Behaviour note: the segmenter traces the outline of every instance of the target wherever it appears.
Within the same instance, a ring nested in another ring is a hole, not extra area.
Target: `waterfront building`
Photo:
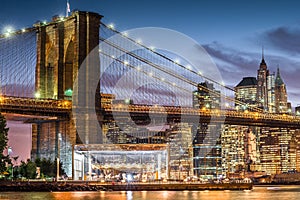
[[[192,127],[187,123],[174,123],[176,124],[172,124],[169,130],[167,130],[167,134],[169,149],[169,160],[170,176],[168,176],[172,179],[182,180],[188,177],[193,175],[193,171],[194,167],[193,162],[193,137],[192,139],[193,134]]]
[[[264,128],[259,128],[260,142],[259,148],[260,150],[260,157],[261,169],[266,172],[270,174],[277,174],[294,170],[298,167],[296,166],[297,162],[297,145],[299,141],[297,139],[295,130],[292,130],[288,128],[268,128],[262,127]]]
[[[258,164],[257,141],[256,135],[249,126],[231,125],[224,125],[222,129],[221,141],[222,151],[222,164],[223,174],[225,174],[229,177],[235,173],[247,172],[256,170],[255,166]]]
[[[194,144],[193,149],[194,157],[193,161],[194,165],[194,175],[204,178],[216,178],[220,176],[220,175],[224,175],[222,169],[221,145],[221,128],[222,128],[220,124],[209,124],[201,123],[197,128],[196,134],[194,140]]]

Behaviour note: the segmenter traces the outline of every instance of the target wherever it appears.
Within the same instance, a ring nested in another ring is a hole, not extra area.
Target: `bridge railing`
[[[109,104],[105,104],[101,106],[105,111],[110,112],[121,112],[144,113],[164,113],[180,115],[195,115],[206,116],[227,117],[231,117],[243,119],[260,120],[276,121],[280,122],[281,121],[295,123],[300,123],[300,117],[296,116],[289,115],[283,114],[263,113],[247,111],[226,110],[216,109],[204,109],[177,107],[166,106],[164,107],[159,106],[143,105],[134,105],[114,104],[116,105]]]
[[[28,98],[23,98],[7,96],[0,96],[0,106],[3,107],[20,108],[24,109],[25,108],[47,109],[51,109],[55,110],[59,109],[60,110],[71,110],[72,106],[72,105],[71,101],[67,100],[58,100],[48,99]]]

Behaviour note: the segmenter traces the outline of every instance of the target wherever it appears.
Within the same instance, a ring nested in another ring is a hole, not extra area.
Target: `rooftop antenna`
[[[67,0],[66,14],[66,18],[67,16],[68,18],[70,11],[71,13],[70,6],[69,0]]]
[[[264,45],[262,45],[262,60],[264,60]]]

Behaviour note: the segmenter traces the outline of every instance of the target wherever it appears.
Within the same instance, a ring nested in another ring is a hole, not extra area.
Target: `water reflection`
[[[72,199],[87,200],[101,199],[110,200],[147,200],[151,199],[158,200],[200,200],[198,199],[205,200],[217,199],[228,200],[238,200],[242,199],[261,200],[288,200],[299,199],[300,193],[300,186],[266,186],[264,187],[256,187],[251,191],[183,191],[143,191],[133,192],[129,191],[113,192],[54,192],[51,193],[47,192],[9,192],[0,194],[0,199],[4,199],[23,200],[33,200],[31,199],[40,200],[74,200]]]

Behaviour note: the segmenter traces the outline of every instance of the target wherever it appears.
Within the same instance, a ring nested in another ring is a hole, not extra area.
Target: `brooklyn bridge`
[[[251,106],[247,103],[236,99],[234,89],[225,85],[221,80],[199,70],[182,57],[180,62],[170,53],[148,46],[141,41],[115,29],[113,25],[108,25],[101,22],[102,16],[96,13],[75,11],[68,17],[54,16],[51,22],[39,22],[28,28],[0,35],[0,112],[10,120],[19,120],[32,125],[32,142],[31,159],[42,158],[60,159],[68,176],[77,179],[83,179],[94,174],[98,175],[104,170],[107,176],[115,171],[145,174],[150,177],[149,172],[158,179],[165,178],[181,179],[191,175],[212,177],[225,176],[241,167],[245,170],[255,170],[276,173],[300,168],[298,157],[300,153],[299,117],[288,113],[280,114],[270,112],[258,106]],[[214,85],[208,88],[199,82]],[[205,104],[201,105],[201,100],[206,99]]]

